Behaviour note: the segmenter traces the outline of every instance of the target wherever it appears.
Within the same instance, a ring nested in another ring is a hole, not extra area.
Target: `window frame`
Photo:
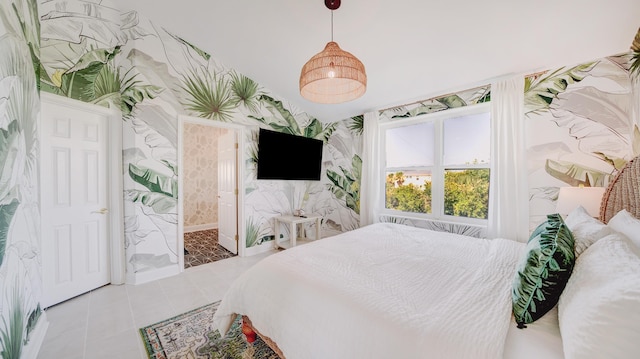
[[[448,119],[483,113],[488,113],[491,119],[491,107],[489,102],[426,114],[407,119],[388,120],[379,124],[379,137],[380,149],[379,153],[380,177],[381,181],[379,190],[382,195],[377,206],[380,215],[407,218],[413,218],[417,219],[485,226],[488,224],[488,219],[482,219],[449,215],[444,213],[444,177],[446,170],[483,169],[491,169],[491,157],[489,163],[475,164],[460,164],[444,165],[444,122]],[[390,129],[420,124],[427,122],[434,122],[434,166],[406,167],[386,167],[386,131]],[[386,208],[386,178],[388,172],[394,172],[412,170],[428,170],[431,169],[432,184],[431,191],[431,213],[425,213],[409,212]],[[491,137],[487,140],[491,145]],[[491,182],[488,189],[491,191]]]

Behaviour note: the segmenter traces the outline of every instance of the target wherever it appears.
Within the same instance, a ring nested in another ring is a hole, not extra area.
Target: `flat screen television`
[[[322,155],[323,147],[323,141],[315,139],[262,129],[260,128],[258,142],[257,179],[270,180],[304,180],[319,181],[321,174]]]

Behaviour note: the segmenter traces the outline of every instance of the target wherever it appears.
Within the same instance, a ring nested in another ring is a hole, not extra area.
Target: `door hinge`
[[[239,147],[238,143],[235,143],[234,145],[235,149],[238,149]]]
[[[237,188],[235,189],[234,190],[234,195],[236,195],[236,197],[239,193]]]
[[[239,237],[236,233],[235,237],[234,237],[236,242],[240,241],[239,240]]]

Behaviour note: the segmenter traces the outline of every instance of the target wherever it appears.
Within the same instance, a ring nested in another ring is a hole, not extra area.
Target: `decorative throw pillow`
[[[612,229],[603,223],[591,216],[582,206],[579,206],[566,216],[565,223],[572,233],[575,243],[575,251],[576,257],[586,250],[587,248],[598,240],[614,232]]]
[[[609,220],[608,227],[618,232],[623,234],[631,240],[636,246],[640,247],[640,219],[634,218],[627,210],[623,209],[615,215]]]
[[[532,233],[528,242],[525,255],[521,261],[514,279],[512,294],[513,313],[519,328],[525,328],[525,323],[531,323],[540,318],[555,306],[572,272],[575,260],[574,247],[574,239],[570,231],[559,214],[549,214],[545,222],[541,223]]]

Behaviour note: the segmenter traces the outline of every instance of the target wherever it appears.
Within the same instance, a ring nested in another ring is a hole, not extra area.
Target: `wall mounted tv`
[[[323,147],[323,141],[315,139],[262,129],[259,130],[258,146],[257,179],[274,180],[306,180],[319,181],[321,174],[322,153]]]

